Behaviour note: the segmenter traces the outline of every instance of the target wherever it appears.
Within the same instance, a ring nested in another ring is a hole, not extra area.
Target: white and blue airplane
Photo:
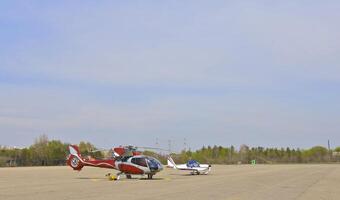
[[[195,160],[190,160],[185,164],[181,164],[177,165],[170,156],[169,156],[167,160],[167,166],[174,169],[181,170],[191,171],[190,173],[193,175],[197,175],[204,174],[204,175],[208,174],[211,170],[211,165],[209,164],[201,164]]]

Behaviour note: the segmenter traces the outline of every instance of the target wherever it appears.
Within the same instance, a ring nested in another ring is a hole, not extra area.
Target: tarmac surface
[[[145,199],[149,200],[160,199],[164,200],[171,199],[228,199],[239,200],[243,199],[274,200],[283,199],[287,200],[294,199],[300,200],[307,199],[322,199],[333,200],[340,199],[340,164],[322,165],[213,165],[211,174],[207,175],[188,175],[188,172],[166,169],[154,176],[154,180],[150,180],[140,179],[140,176],[136,176],[132,179],[127,179],[123,178],[118,181],[109,181],[105,176],[106,173],[111,172],[116,173],[116,171],[96,168],[85,168],[80,172],[76,172],[68,167],[33,167],[11,168],[0,168],[0,200],[13,200],[30,199],[34,200],[45,199],[52,200],[56,199],[75,200],[80,199],[84,200],[91,199]]]

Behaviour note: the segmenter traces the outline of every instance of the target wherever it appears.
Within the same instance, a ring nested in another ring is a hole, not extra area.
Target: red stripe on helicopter
[[[92,161],[83,161],[84,164],[91,166],[99,167],[108,168],[115,168],[114,163],[114,161],[112,160],[96,160]]]
[[[144,171],[134,166],[127,164],[121,164],[117,167],[119,167],[119,170],[125,173],[134,174],[144,174]]]

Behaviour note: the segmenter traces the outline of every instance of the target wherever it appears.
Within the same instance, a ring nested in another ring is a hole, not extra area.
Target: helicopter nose
[[[158,172],[162,170],[163,168],[161,163],[157,160],[153,158],[149,158],[148,161],[148,165],[151,172]]]
[[[156,165],[154,166],[150,166],[150,171],[154,172],[158,172],[164,169],[163,168],[161,165]]]
[[[163,168],[161,164],[159,162],[158,164],[151,167],[150,166],[150,171],[154,172],[158,172],[162,170],[163,170]]]

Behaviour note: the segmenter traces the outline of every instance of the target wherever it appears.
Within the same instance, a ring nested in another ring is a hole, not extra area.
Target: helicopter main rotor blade
[[[137,146],[137,148],[145,149],[158,150],[170,152],[169,151],[168,149],[157,148],[155,147],[141,147]]]

